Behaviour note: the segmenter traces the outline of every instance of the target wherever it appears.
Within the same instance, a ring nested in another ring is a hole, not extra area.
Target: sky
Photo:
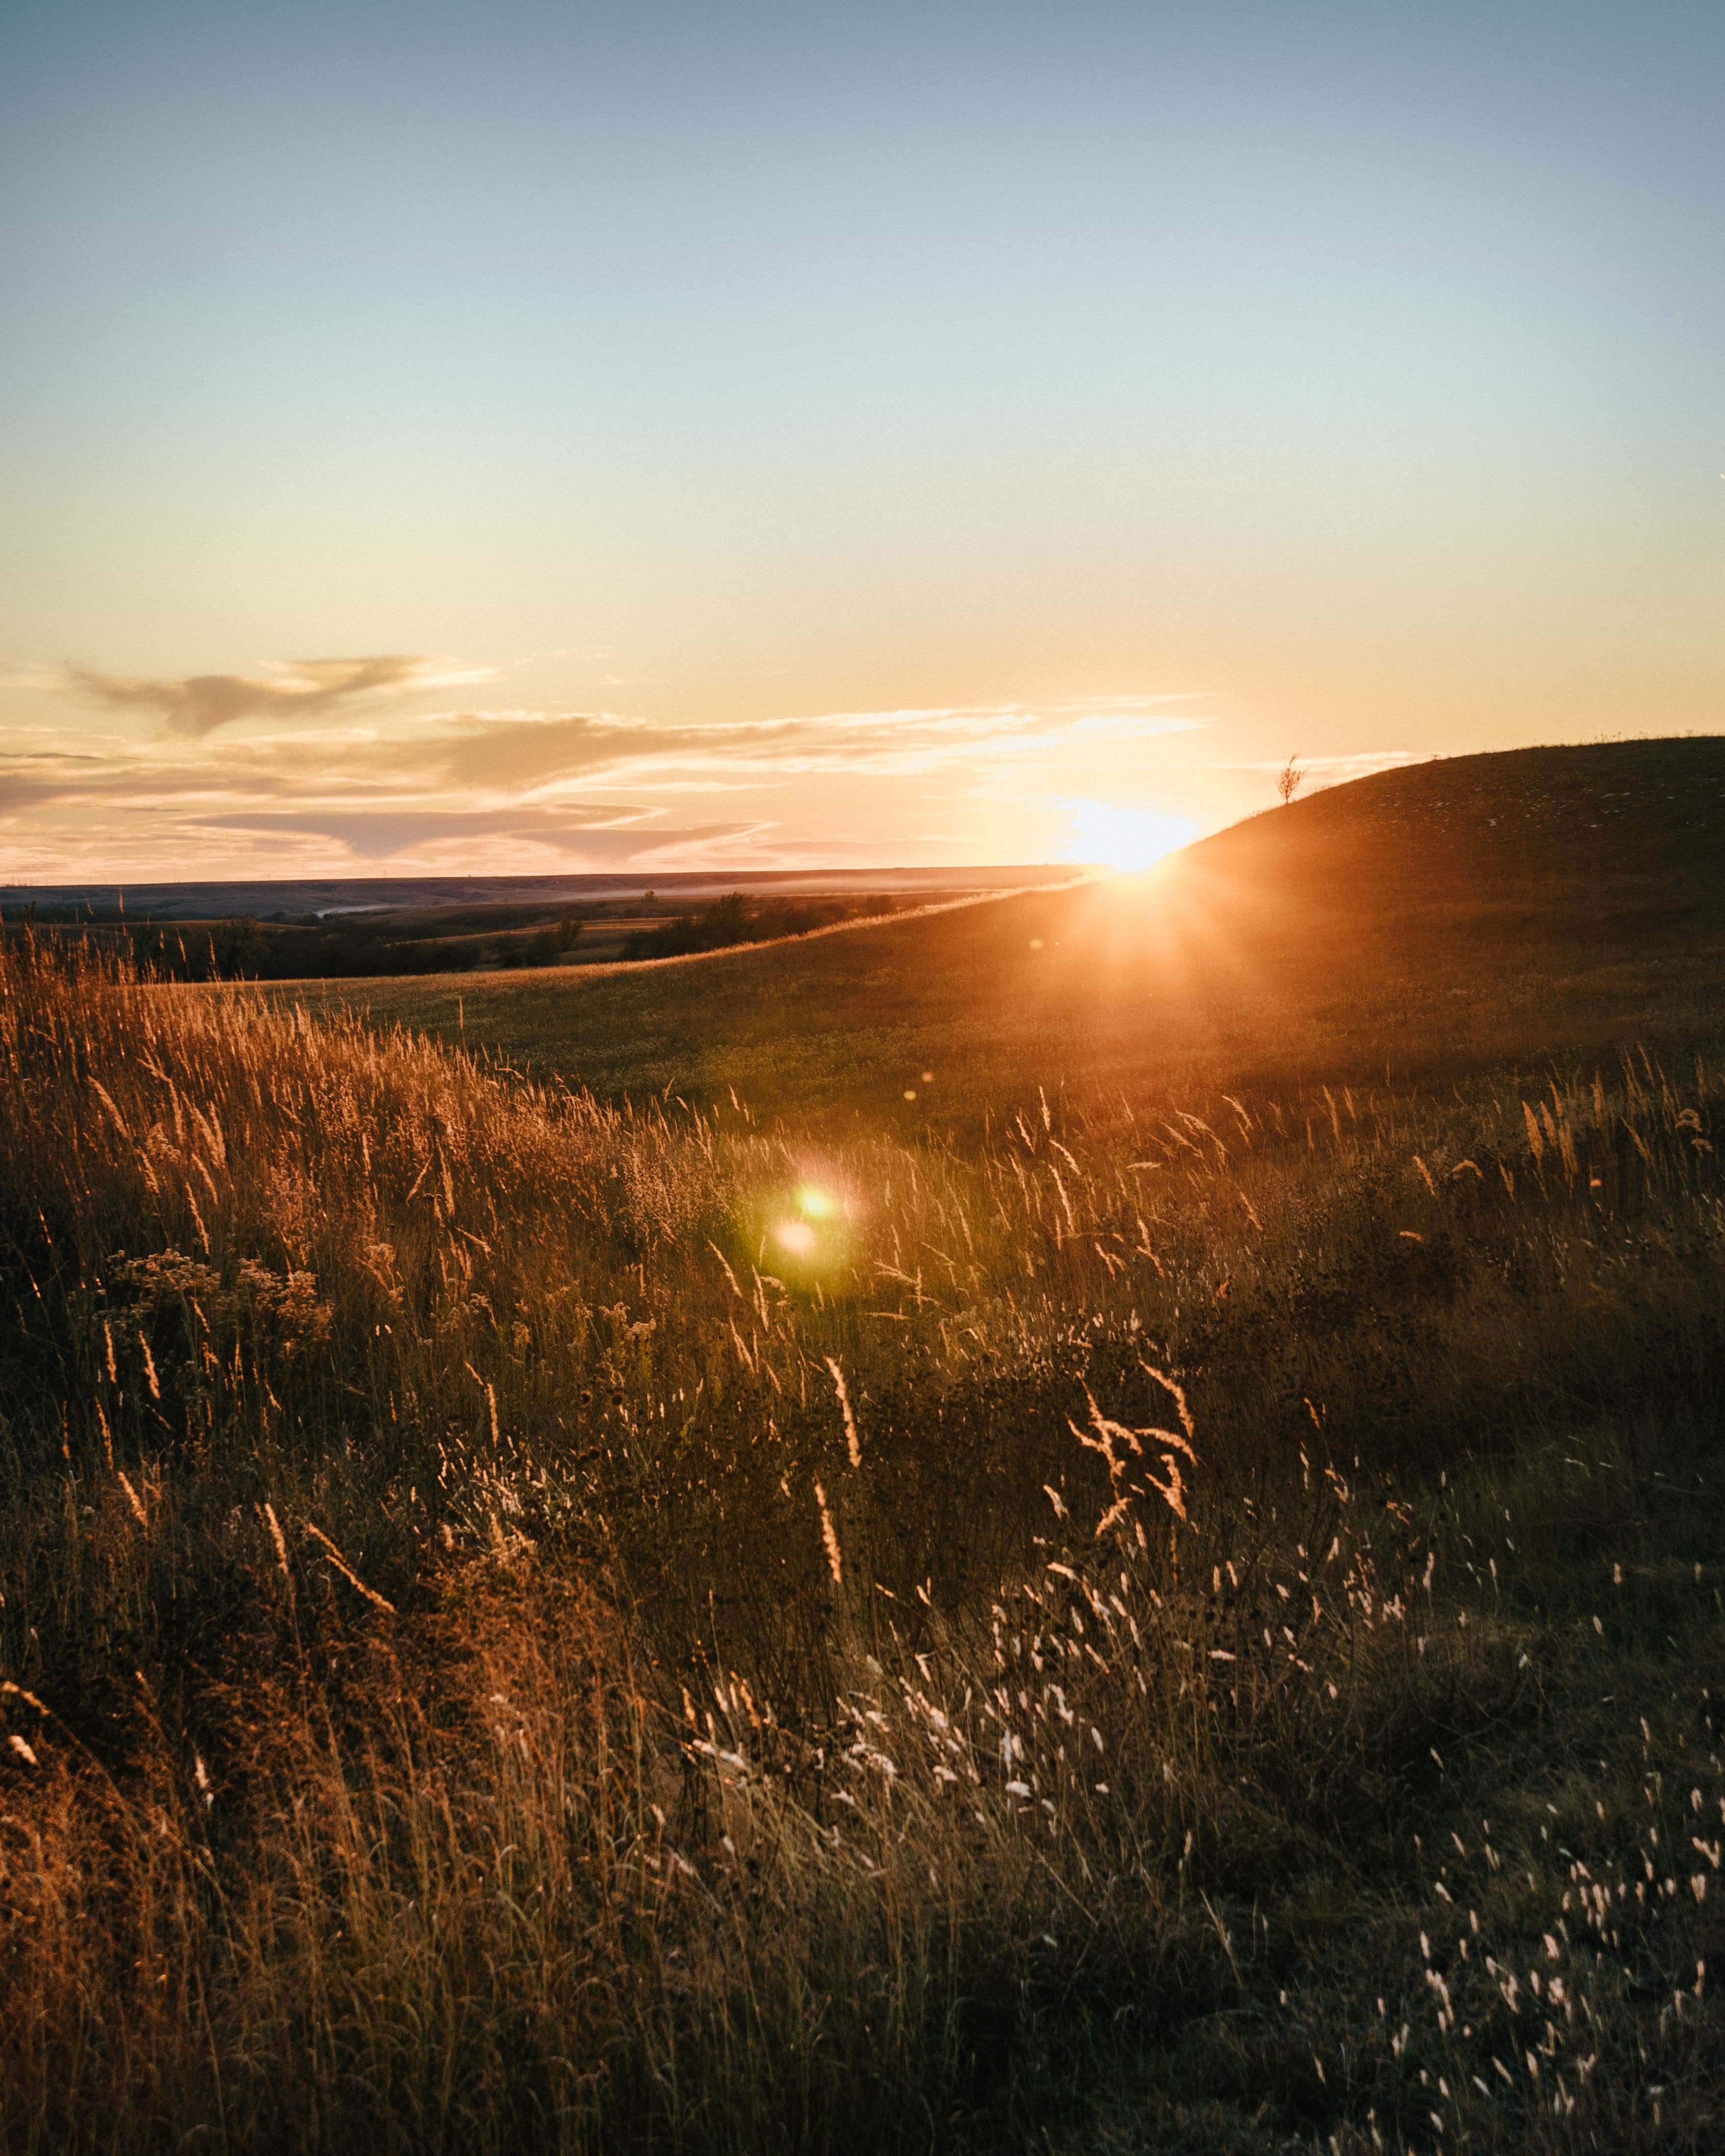
[[[1719,727],[1725,659],[1725,10],[1716,5],[1249,0],[1026,4],[320,0],[7,0],[0,8],[0,880],[1135,860],[1271,803],[1277,768],[1296,752],[1316,786],[1430,754]]]

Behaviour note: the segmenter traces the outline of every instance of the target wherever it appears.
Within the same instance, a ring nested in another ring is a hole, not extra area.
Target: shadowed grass
[[[1713,1727],[1722,1668],[1718,1088],[1638,1055],[1527,1090],[1248,1089],[1009,1115],[985,1147],[762,1132],[742,1110],[633,1109],[498,1075],[408,1036],[141,985],[91,957],[59,964],[22,942],[0,959],[0,1221],[4,1221],[0,1784],[0,2130],[8,2148],[762,2148],[1476,2147],[1707,2147],[1721,2058],[1712,1990],[1725,1789]]]

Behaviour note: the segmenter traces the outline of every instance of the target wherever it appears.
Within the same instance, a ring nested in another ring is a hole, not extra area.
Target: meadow
[[[1307,856],[1304,907],[1265,923],[1255,825],[1182,873],[1214,878],[1195,957],[1096,887],[639,971],[606,993],[665,1002],[598,1091],[477,1040],[466,1050],[323,998],[157,986],[101,950],[16,937],[0,947],[0,2141],[9,2150],[1702,2150],[1719,2132],[1725,1685],[1722,1090],[1707,880],[1632,845],[1590,942],[1572,875],[1521,876],[1481,926],[1428,832],[1425,870],[1337,793],[1273,834]],[[976,938],[1029,952],[1013,910],[1035,903],[1133,938],[1122,968],[1180,966],[1210,1019],[1119,1001],[1119,973],[1053,973],[1043,1006],[980,983],[957,1004],[945,1071],[982,1040],[963,1113],[900,1078],[934,989],[895,1049],[798,1045],[809,1111],[790,1115],[737,983],[777,965],[819,1020],[803,967],[896,966],[952,937],[949,975],[977,982]],[[696,1088],[645,1084],[699,995],[739,1012]],[[1481,1028],[1458,1039],[1448,982],[1473,954]],[[1403,915],[1358,899],[1404,861]]]
[[[1707,737],[1522,751],[1420,763],[1324,791],[1234,826],[1141,875],[1040,891],[703,959],[456,978],[308,984],[295,998],[357,1009],[619,1101],[656,1093],[702,1106],[743,1099],[757,1111],[835,1131],[861,1127],[973,1143],[1042,1090],[1087,1109],[1142,1091],[1287,1089],[1391,1078],[1440,1084],[1502,1068],[1532,1084],[1553,1055],[1609,1060],[1631,1041],[1680,1057],[1717,1037],[1725,951],[1725,740]]]

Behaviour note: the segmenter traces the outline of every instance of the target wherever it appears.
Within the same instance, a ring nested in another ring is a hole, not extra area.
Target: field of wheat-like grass
[[[1341,1086],[1118,1098],[1092,1118],[1039,1101],[968,1149],[870,1132],[806,1139],[738,1106],[620,1107],[358,1021],[152,988],[97,952],[13,940],[0,951],[0,2135],[8,2150],[1698,2149],[1715,2145],[1725,2064],[1725,1774],[1715,1727],[1725,1689],[1720,1081],[1632,1053],[1522,1090]]]

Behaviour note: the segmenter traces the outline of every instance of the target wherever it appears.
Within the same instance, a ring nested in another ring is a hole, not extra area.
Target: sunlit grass
[[[487,1071],[423,1041],[45,963],[16,943],[0,957],[0,1216],[7,1230],[0,1516],[0,2138],[8,2148],[1704,2148],[1719,2076],[1721,1765],[1720,1305],[1725,1265],[1718,1082],[1644,1057],[1440,1094],[1378,1082],[998,1102],[992,1138],[964,1152],[863,1127],[817,1145],[739,1106],[626,1108]]]

